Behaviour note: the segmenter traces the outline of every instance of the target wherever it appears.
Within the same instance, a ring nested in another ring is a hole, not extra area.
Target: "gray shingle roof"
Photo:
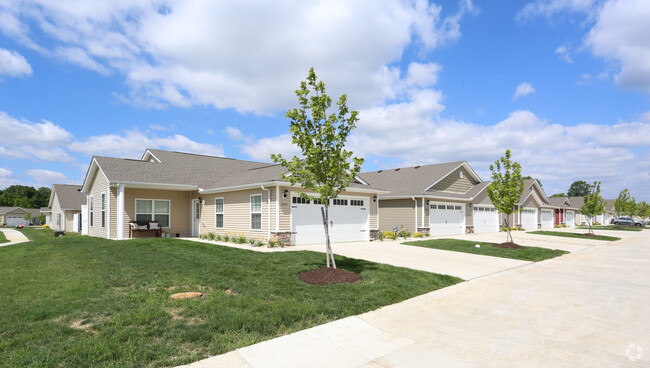
[[[533,184],[535,183],[536,179],[525,179],[524,182],[524,190],[519,203],[521,206],[523,203],[534,190],[533,188],[534,188]],[[545,203],[545,198],[541,197],[543,198],[539,198],[543,205],[549,205],[549,203]],[[541,190],[541,194],[546,195],[543,190],[542,188]]]
[[[424,191],[428,187],[441,179],[463,163],[463,161],[458,161],[454,162],[425,165],[395,169],[382,170],[360,173],[359,177],[373,186],[386,189],[390,191],[390,196],[437,195],[444,192],[438,192]],[[448,193],[444,193],[443,196],[449,196],[453,198],[465,198],[463,194]]]
[[[79,191],[82,187],[78,185],[57,184],[53,184],[53,191],[52,196],[55,192],[58,199],[60,207],[65,210],[68,209],[81,209],[81,205],[86,203],[86,195]]]
[[[584,197],[569,197],[568,196],[569,200],[573,206],[574,207],[579,209],[580,208],[584,205]]]

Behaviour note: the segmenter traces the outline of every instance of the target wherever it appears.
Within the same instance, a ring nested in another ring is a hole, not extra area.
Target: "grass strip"
[[[641,230],[649,227],[636,227],[628,226],[608,225],[597,225],[592,227],[593,230],[606,230],[627,231],[643,231]],[[579,229],[583,229],[587,230],[590,228],[587,226],[578,226],[575,228]]]
[[[405,242],[405,244],[443,250],[453,251],[505,258],[536,262],[556,257],[568,253],[568,252],[561,250],[536,247],[525,247],[518,249],[514,249],[494,247],[494,243],[479,242],[455,239],[431,239],[429,240]],[[478,243],[480,247],[476,247]]]
[[[533,234],[553,236],[564,237],[575,238],[595,240],[608,241],[614,241],[622,239],[617,237],[598,235],[592,236],[587,236],[582,234],[565,232],[547,231],[534,231],[528,233]]]

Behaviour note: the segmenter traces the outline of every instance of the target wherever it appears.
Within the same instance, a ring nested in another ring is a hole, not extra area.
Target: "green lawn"
[[[490,243],[451,239],[430,239],[432,240],[414,241],[403,243],[405,244],[443,250],[455,251],[483,255],[537,262],[559,256],[569,252],[560,250],[535,247],[525,247],[518,249],[513,249],[494,247],[494,243]],[[479,248],[475,247],[476,243],[482,246]]]
[[[3,232],[0,232],[0,243],[5,243],[9,241],[7,239]]]
[[[593,230],[607,230],[628,231],[643,231],[641,230],[649,227],[638,227],[628,226],[608,225],[597,225],[592,227]],[[578,226],[575,228],[580,229],[587,229],[588,231],[589,227],[587,226]]]
[[[299,281],[296,274],[324,266],[324,254],[312,252],[261,253],[209,244],[161,238],[117,241],[81,236],[54,237],[45,238],[13,247],[0,247],[0,367],[155,367],[180,365],[310,327],[371,310],[460,282],[457,278],[340,257],[336,257],[338,267],[362,274],[364,279],[359,283],[324,286],[310,286]],[[206,294],[203,300],[170,300],[170,294],[184,291],[201,291]],[[26,234],[35,237],[50,232],[31,228]]]
[[[576,238],[596,240],[609,241],[614,241],[622,239],[617,237],[597,235],[593,236],[586,236],[582,234],[574,233],[563,232],[549,231],[534,231],[529,233],[533,234],[564,237]]]

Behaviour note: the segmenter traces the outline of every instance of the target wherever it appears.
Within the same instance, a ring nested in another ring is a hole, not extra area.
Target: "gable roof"
[[[287,170],[280,165],[198,154],[151,149],[147,149],[141,160],[94,156],[84,182],[83,189],[86,193],[90,184],[89,179],[97,170],[101,170],[110,184],[124,184],[132,186],[155,187],[188,190],[199,190],[203,192],[215,191],[225,188],[229,188],[273,182],[286,182],[281,175]],[[377,189],[372,187],[358,183],[351,183],[349,187],[355,189]]]
[[[56,193],[56,198],[58,199],[59,205],[63,210],[72,210],[81,209],[81,205],[86,203],[86,197],[84,193],[80,192],[81,186],[77,185],[59,184],[53,184],[52,188],[52,192],[50,198],[49,206],[51,209]]]
[[[522,194],[521,198],[518,205],[522,205],[532,194],[539,203],[542,206],[550,206],[551,204],[549,199],[546,195],[543,189],[539,184],[539,182],[535,179],[524,179],[524,190]],[[541,194],[542,198],[540,198],[534,193],[536,192],[534,188],[537,188],[537,192]]]
[[[360,173],[359,177],[371,185],[389,190],[391,194],[383,197],[433,196],[440,197],[464,199],[469,199],[480,192],[486,185],[476,187],[483,183],[466,161],[455,161],[452,162],[382,170]],[[452,173],[463,166],[474,178],[479,184],[475,185],[465,193],[456,193],[430,190],[433,186]]]
[[[568,197],[550,197],[549,199],[552,206],[559,208],[562,208],[573,209],[578,207],[574,207],[572,203]]]
[[[584,197],[568,197],[569,201],[571,202],[574,207],[580,209],[584,204]]]
[[[33,215],[31,216],[38,216],[40,213],[40,209],[35,209],[18,207],[12,206],[14,207],[8,206],[2,206],[4,207],[0,207],[0,215],[9,214],[13,213],[14,214],[22,214],[29,213]]]

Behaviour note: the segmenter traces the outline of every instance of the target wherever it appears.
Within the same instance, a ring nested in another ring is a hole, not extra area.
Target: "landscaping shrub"
[[[411,233],[405,230],[401,230],[398,234],[398,237],[401,237],[406,239],[407,238],[411,236]]]
[[[413,237],[417,238],[421,238],[423,237],[423,233],[419,232],[415,232],[414,234],[413,232]]]

